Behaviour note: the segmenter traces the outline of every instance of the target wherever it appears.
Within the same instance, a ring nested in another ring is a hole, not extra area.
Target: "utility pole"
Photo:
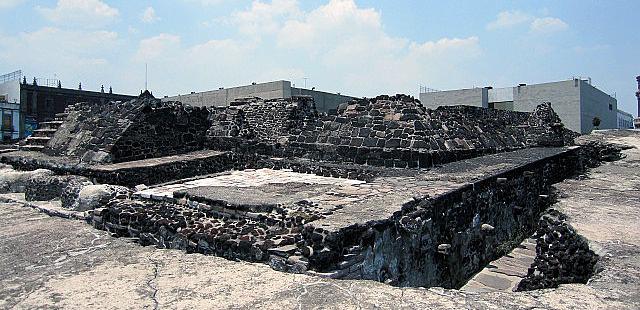
[[[308,79],[307,77],[303,77],[304,83],[304,88],[306,89],[307,88],[307,84],[306,83]]]

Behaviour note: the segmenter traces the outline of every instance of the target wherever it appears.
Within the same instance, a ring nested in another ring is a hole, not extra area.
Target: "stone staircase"
[[[42,151],[54,135],[58,129],[62,124],[65,117],[66,117],[67,113],[57,113],[54,120],[39,123],[40,127],[34,131],[32,135],[28,137],[19,144],[19,149],[27,151]]]

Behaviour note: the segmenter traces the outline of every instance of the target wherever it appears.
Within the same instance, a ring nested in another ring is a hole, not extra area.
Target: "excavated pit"
[[[149,188],[135,193],[132,200],[113,200],[104,208],[95,210],[91,219],[96,227],[109,230],[120,236],[137,238],[141,244],[172,248],[242,260],[267,263],[277,270],[343,279],[368,279],[399,286],[410,286],[459,288],[491,261],[506,254],[537,230],[539,218],[553,202],[552,185],[584,169],[584,150],[577,147],[533,148],[475,158],[448,164],[430,170],[412,169],[386,169],[366,181],[301,173],[286,169],[271,169],[265,168],[223,172],[204,178]]]

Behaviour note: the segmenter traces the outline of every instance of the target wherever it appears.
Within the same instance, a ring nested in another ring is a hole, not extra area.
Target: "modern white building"
[[[522,84],[514,87],[498,88],[489,87],[443,91],[420,92],[420,100],[427,108],[435,108],[439,106],[454,105],[467,105],[507,110],[530,112],[538,105],[544,102],[550,102],[552,106],[567,128],[580,133],[589,133],[593,128],[593,121],[596,117],[600,119],[600,129],[613,129],[618,128],[618,117],[617,100],[593,86],[589,80],[575,78],[570,80],[530,85]]]
[[[317,110],[321,112],[327,112],[331,109],[335,109],[340,104],[356,98],[354,97],[342,95],[339,93],[332,93],[319,91],[314,88],[310,89],[292,87],[291,81],[281,80],[263,83],[253,83],[249,85],[227,88],[220,88],[215,90],[200,92],[193,92],[189,94],[167,97],[161,99],[164,101],[177,101],[194,106],[227,106],[237,98],[250,97],[258,97],[264,99],[291,98],[293,96],[299,96],[301,95],[313,97]]]

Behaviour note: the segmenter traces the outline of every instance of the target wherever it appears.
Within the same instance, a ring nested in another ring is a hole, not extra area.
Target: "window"
[[[609,104],[609,110],[612,111],[613,107],[613,105],[611,104]]]

